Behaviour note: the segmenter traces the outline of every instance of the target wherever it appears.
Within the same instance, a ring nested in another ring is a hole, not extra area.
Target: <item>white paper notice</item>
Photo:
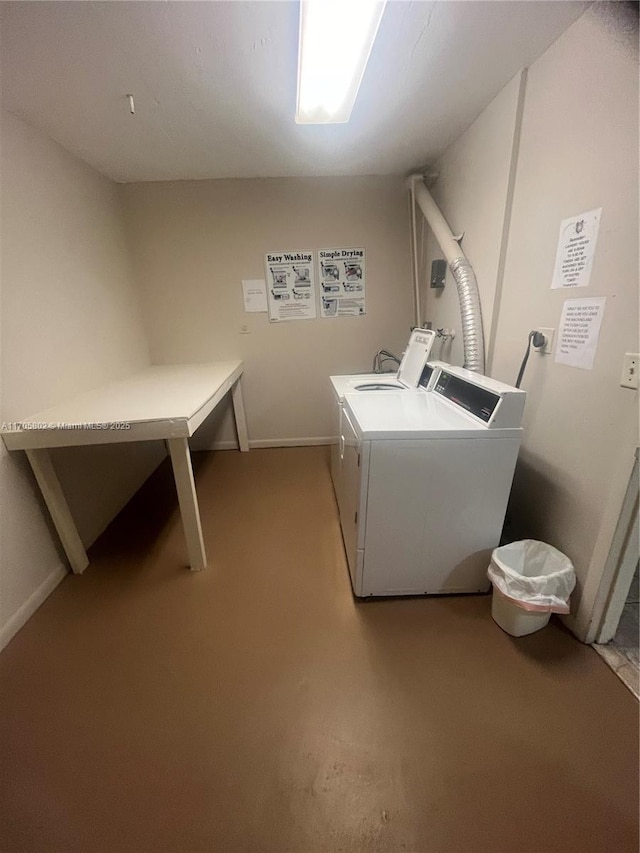
[[[242,280],[244,307],[245,312],[267,312],[267,306],[266,285],[264,280]]]
[[[601,208],[561,221],[557,252],[551,289],[556,289],[574,287],[585,287],[589,284],[596,245],[602,209]]]
[[[311,319],[316,318],[316,302],[314,256],[313,251],[299,251],[295,252],[272,252],[265,255],[265,272],[267,280],[269,318],[271,322]]]
[[[559,335],[555,356],[555,362],[584,369],[592,369],[594,361],[603,314],[606,301],[606,297],[595,297],[591,298],[565,300],[561,317]]]
[[[319,249],[321,297],[321,318],[345,316],[365,316],[365,248],[360,248]]]

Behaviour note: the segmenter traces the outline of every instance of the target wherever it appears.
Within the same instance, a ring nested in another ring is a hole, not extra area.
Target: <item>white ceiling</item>
[[[534,0],[530,2],[444,2],[397,0],[388,3],[351,120],[347,125],[305,126],[294,123],[297,64],[298,2],[192,2],[185,0],[170,2],[23,2],[0,2],[2,106],[37,127],[104,174],[118,181],[364,174],[402,174],[429,163],[464,130],[520,68],[531,64],[584,10],[588,3]],[[135,116],[129,115],[126,93],[135,94]],[[331,61],[331,44],[327,43],[327,61]]]

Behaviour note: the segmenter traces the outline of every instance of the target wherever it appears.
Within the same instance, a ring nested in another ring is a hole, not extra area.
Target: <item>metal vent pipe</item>
[[[410,189],[437,241],[448,263],[449,267],[456,282],[460,306],[464,349],[464,367],[475,372],[485,374],[484,341],[480,299],[476,276],[471,265],[430,193],[427,189],[422,175],[413,175],[410,179]]]

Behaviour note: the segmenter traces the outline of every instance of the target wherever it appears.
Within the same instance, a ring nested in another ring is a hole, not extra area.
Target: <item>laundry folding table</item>
[[[188,442],[189,438],[230,390],[232,395],[240,451],[249,450],[241,384],[243,365],[240,360],[202,364],[151,366],[136,374],[85,393],[16,423],[3,424],[2,437],[8,450],[25,450],[73,571],[81,574],[89,562],[48,452],[50,448],[156,440],[166,440],[169,447],[191,569],[200,570],[206,568],[206,557]]]

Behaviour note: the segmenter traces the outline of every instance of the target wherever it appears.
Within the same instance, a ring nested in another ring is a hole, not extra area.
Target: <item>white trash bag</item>
[[[573,564],[564,554],[548,544],[535,540],[526,539],[496,548],[493,552],[487,574],[496,590],[518,607],[530,612],[545,613],[569,613],[569,597],[575,586],[576,580]]]

